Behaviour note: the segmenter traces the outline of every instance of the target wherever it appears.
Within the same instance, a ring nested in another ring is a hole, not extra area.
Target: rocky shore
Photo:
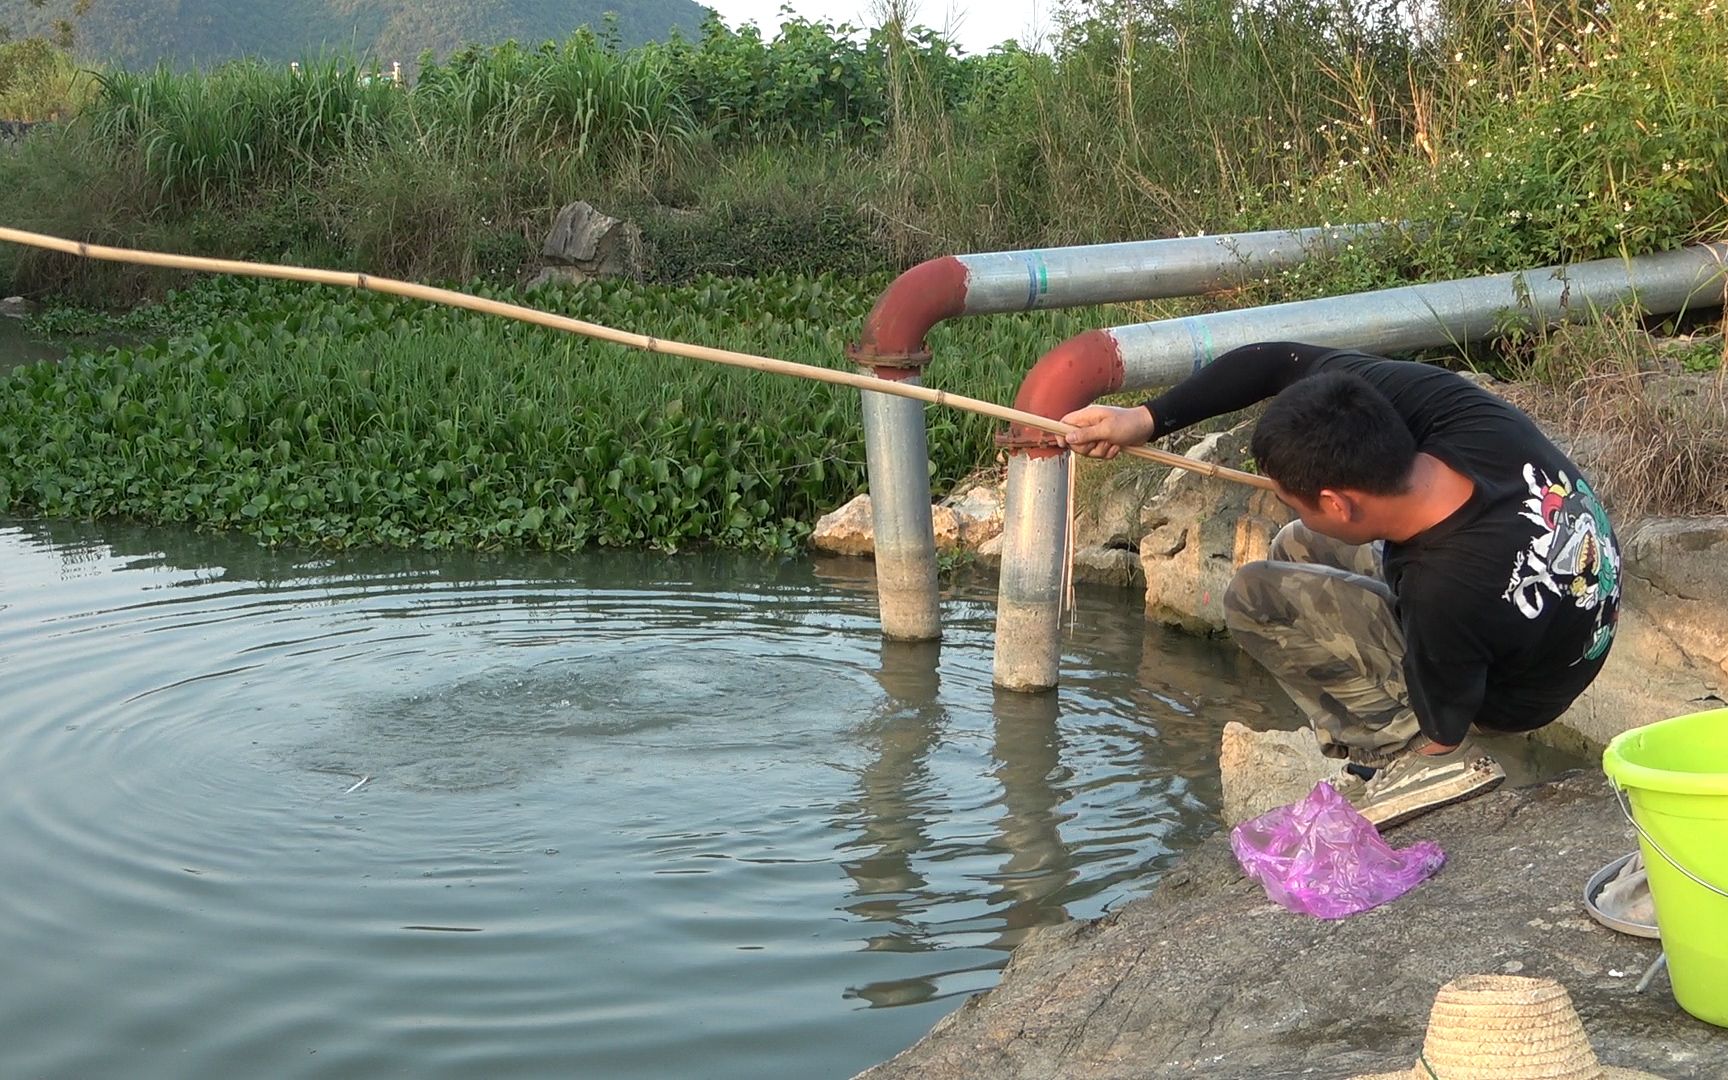
[[[1400,900],[1349,919],[1322,921],[1274,907],[1258,884],[1243,877],[1222,834],[1200,845],[1149,896],[1104,919],[1043,929],[1016,950],[998,988],[969,1000],[910,1049],[860,1076],[860,1080],[947,1080],[951,1078],[1102,1080],[1197,1077],[1225,1080],[1329,1080],[1408,1067],[1419,1051],[1433,993],[1447,980],[1473,972],[1553,976],[1571,993],[1601,1061],[1677,1080],[1720,1078],[1728,1061],[1728,1031],[1692,1019],[1678,1008],[1661,973],[1641,995],[1633,988],[1660,951],[1656,942],[1607,930],[1588,917],[1580,900],[1588,875],[1635,846],[1603,777],[1579,772],[1556,782],[1497,793],[1425,816],[1388,834],[1395,847],[1432,838],[1449,857],[1437,875]]]
[[[1191,854],[1147,896],[1105,919],[1042,930],[1017,949],[997,988],[970,1000],[903,1054],[863,1074],[861,1080],[1048,1077],[1094,1080],[1135,1077],[1334,1078],[1407,1067],[1416,1058],[1434,991],[1452,978],[1477,972],[1553,976],[1569,989],[1604,1062],[1676,1079],[1728,1076],[1728,1032],[1690,1018],[1676,1006],[1663,973],[1640,995],[1633,988],[1659,953],[1658,943],[1609,931],[1586,916],[1581,894],[1590,875],[1637,845],[1601,773],[1589,769],[1547,784],[1501,792],[1426,816],[1390,834],[1394,846],[1433,838],[1449,856],[1440,874],[1397,902],[1352,918],[1328,923],[1278,909],[1238,868],[1222,831]],[[1728,697],[1728,517],[1667,517],[1617,523],[1624,559],[1622,614],[1614,651],[1591,691],[1540,737],[1594,753],[1617,733],[1667,717],[1722,706]],[[1148,618],[1201,633],[1222,633],[1221,593],[1237,565],[1260,557],[1289,512],[1265,493],[1196,476],[1083,462],[1077,483],[1075,577],[1142,593]],[[1228,820],[1289,800],[1284,792],[1313,778],[1290,736],[1268,737],[1262,751],[1240,736],[1223,750]],[[937,540],[952,559],[991,565],[999,552],[1002,512],[1000,481],[986,476],[936,508]],[[814,543],[833,554],[869,555],[869,507],[863,497],[820,523]],[[1189,455],[1232,465],[1242,461],[1247,424],[1190,441]]]

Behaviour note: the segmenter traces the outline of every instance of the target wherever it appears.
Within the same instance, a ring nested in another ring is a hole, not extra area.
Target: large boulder
[[[37,307],[32,301],[20,296],[11,296],[0,300],[0,317],[23,318],[35,313]]]
[[[1684,603],[1710,603],[1718,614],[1714,621],[1728,625],[1728,546],[1728,516],[1697,518],[1652,518],[1635,525],[1624,540],[1625,554],[1633,575],[1648,583],[1650,587]]]
[[[810,543],[816,550],[831,554],[853,556],[869,556],[873,554],[873,524],[869,494],[861,494],[818,520],[812,531]]]
[[[1146,607],[1149,618],[1194,632],[1217,633],[1224,631],[1222,595],[1238,567],[1247,562],[1265,558],[1272,538],[1292,516],[1271,492],[1241,484],[1221,481],[1183,470],[1172,470],[1157,495],[1147,504],[1145,515],[1149,529],[1137,546],[1146,585]],[[1224,432],[1207,436],[1186,453],[1188,457],[1237,467],[1245,460],[1252,424],[1243,424]]]
[[[1223,819],[1229,827],[1275,808],[1300,801],[1321,781],[1340,775],[1343,762],[1323,756],[1313,729],[1257,731],[1233,720],[1223,728],[1219,761],[1223,792]]]
[[[554,281],[576,283],[601,278],[639,275],[642,262],[642,243],[640,230],[635,224],[608,216],[585,202],[576,202],[563,207],[543,245],[542,255],[548,264],[528,285],[529,289]]]

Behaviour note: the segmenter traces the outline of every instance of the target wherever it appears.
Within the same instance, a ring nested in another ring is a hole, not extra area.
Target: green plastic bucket
[[[1630,816],[1638,832],[1675,999],[1683,1009],[1700,1020],[1728,1028],[1728,708],[1672,718],[1615,736],[1604,752],[1604,770],[1630,801]]]

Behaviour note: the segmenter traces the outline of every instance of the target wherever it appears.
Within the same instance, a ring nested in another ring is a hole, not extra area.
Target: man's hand
[[[1124,446],[1145,444],[1154,434],[1154,421],[1148,409],[1138,406],[1125,408],[1099,405],[1094,405],[1069,413],[1061,418],[1063,422],[1076,426],[1078,430],[1066,436],[1062,442],[1077,453],[1091,458],[1110,459],[1118,455]]]

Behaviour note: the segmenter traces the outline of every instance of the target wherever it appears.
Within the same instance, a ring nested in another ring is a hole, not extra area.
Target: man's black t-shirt
[[[1580,471],[1522,412],[1454,373],[1418,363],[1287,343],[1270,343],[1236,350],[1148,405],[1159,435],[1265,398],[1300,378],[1326,371],[1348,371],[1368,381],[1388,399],[1414,435],[1418,447],[1474,481],[1471,498],[1446,519],[1402,543],[1385,542],[1382,561],[1406,641],[1404,667],[1413,706],[1425,734],[1443,744],[1456,744],[1472,724],[1514,732],[1539,727],[1560,715],[1599,672],[1612,642],[1620,598],[1620,552],[1602,504]]]

